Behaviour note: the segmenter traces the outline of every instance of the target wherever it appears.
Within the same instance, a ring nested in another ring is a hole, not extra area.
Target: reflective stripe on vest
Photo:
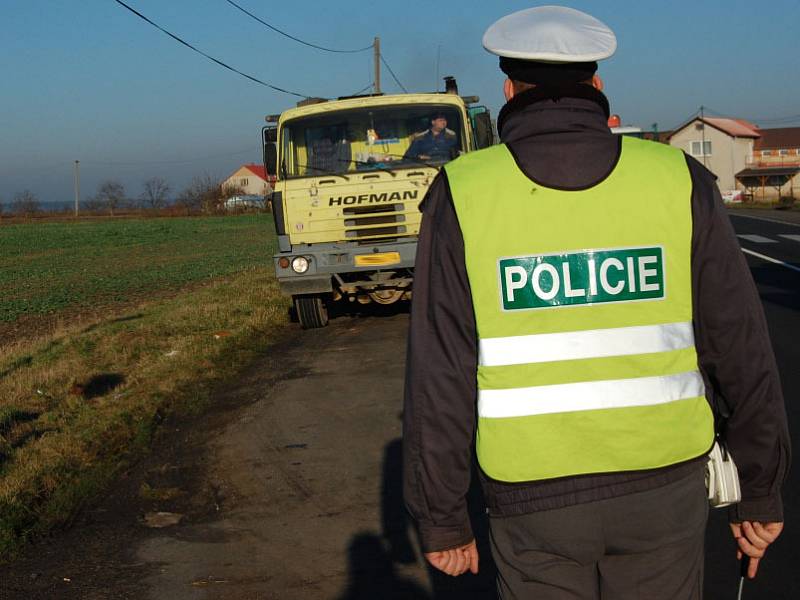
[[[465,256],[479,340],[477,453],[482,469],[492,478],[505,481],[527,481],[581,474],[651,469],[684,461],[704,454],[712,445],[713,421],[698,368],[692,325],[690,262],[691,228],[691,182],[682,152],[668,146],[624,138],[619,163],[605,180],[587,190],[561,191],[536,183],[523,174],[505,145],[462,156],[445,167],[465,246]]]
[[[661,404],[702,395],[704,391],[703,379],[697,370],[673,375],[548,385],[520,388],[480,390],[478,405],[479,416],[486,418],[518,417],[522,416]]]
[[[617,356],[641,353],[662,352],[692,347],[694,343],[693,331],[691,322],[643,326],[637,326],[609,329],[601,329],[481,339],[479,343],[479,363],[484,366],[497,366],[579,359],[596,357]]]

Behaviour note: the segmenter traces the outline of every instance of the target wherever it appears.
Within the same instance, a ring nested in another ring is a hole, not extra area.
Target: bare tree
[[[226,200],[229,198],[236,196],[245,195],[246,193],[245,189],[242,186],[229,184],[222,187],[221,193],[221,197]]]
[[[30,216],[41,211],[41,206],[38,197],[32,192],[26,189],[15,194],[11,206],[12,213],[22,216]]]
[[[86,199],[81,201],[81,207],[82,211],[89,213],[96,213],[102,211],[105,207],[99,200],[94,197],[87,197]]]
[[[98,184],[97,192],[94,198],[95,202],[100,206],[107,209],[113,217],[114,210],[122,207],[125,203],[125,192],[123,184],[115,180],[107,180]]]
[[[168,196],[171,191],[171,188],[164,178],[158,177],[152,177],[144,182],[143,187],[143,192],[140,197],[144,206],[153,209],[157,209],[162,208],[166,205]]]
[[[204,174],[206,175],[194,177],[190,183],[181,193],[178,197],[178,202],[189,210],[197,210],[208,213],[216,212],[221,210],[225,197],[221,188],[220,181],[209,174]]]

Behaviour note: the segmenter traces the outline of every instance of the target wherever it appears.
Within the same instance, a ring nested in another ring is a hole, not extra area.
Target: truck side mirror
[[[477,148],[480,149],[491,146],[494,142],[493,130],[491,120],[490,114],[487,110],[486,112],[479,112],[473,116],[476,141]]]
[[[277,175],[277,163],[278,159],[277,154],[277,146],[273,143],[267,143],[264,148],[264,163],[266,171],[269,175]]]
[[[263,130],[263,161],[267,174],[272,175],[277,175],[277,128],[273,127],[265,127]]]

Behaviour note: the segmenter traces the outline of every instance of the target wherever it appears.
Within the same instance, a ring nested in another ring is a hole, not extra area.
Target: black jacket
[[[407,507],[419,524],[425,551],[440,550],[467,543],[473,538],[465,501],[471,473],[476,417],[477,339],[462,239],[445,172],[441,171],[420,207],[424,213],[417,254],[407,361],[404,419],[404,496]],[[693,186],[692,280],[695,339],[700,369],[705,379],[709,400],[719,413],[729,413],[722,432],[741,473],[743,501],[731,509],[731,520],[782,521],[780,490],[790,462],[788,431],[779,379],[758,294],[722,203],[714,176],[695,160],[686,156]],[[498,121],[499,132],[525,174],[545,186],[570,189],[588,188],[605,178],[617,163],[621,140],[607,128],[608,103],[602,94],[585,85],[580,93],[554,100],[533,89],[515,97],[501,111]],[[704,467],[705,457],[682,464],[646,472],[578,476],[546,481],[508,484],[481,476],[486,503],[491,514],[502,516],[563,507],[657,488]]]

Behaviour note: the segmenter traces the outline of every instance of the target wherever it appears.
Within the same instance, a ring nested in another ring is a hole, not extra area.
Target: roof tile
[[[265,167],[263,165],[255,164],[246,164],[242,167],[246,168],[262,179],[266,181],[268,179]]]
[[[742,119],[736,119],[713,117],[704,117],[702,120],[708,124],[732,136],[739,137],[747,137],[758,138],[760,135],[758,128],[754,125]]]
[[[800,148],[800,127],[787,127],[783,128],[760,129],[761,138],[756,141],[754,145],[754,150],[771,149],[781,149]]]

